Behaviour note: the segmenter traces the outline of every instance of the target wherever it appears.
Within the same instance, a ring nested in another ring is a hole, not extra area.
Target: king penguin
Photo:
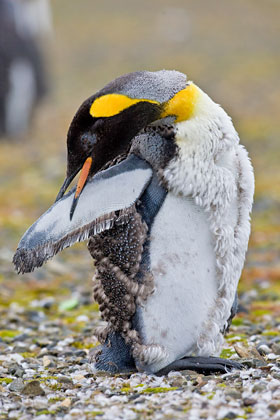
[[[4,0],[0,0],[0,137],[8,137],[15,138],[28,130],[37,106],[47,94],[48,90],[48,78],[45,66],[44,59],[43,49],[38,39],[40,33],[46,25],[44,16],[48,10],[46,3],[44,10],[40,10],[40,5],[41,1]]]
[[[93,292],[106,326],[97,332],[101,344],[92,354],[93,369],[114,373],[139,371],[161,375],[173,370],[191,369],[206,373],[222,372],[241,367],[239,363],[217,357],[221,350],[225,333],[237,308],[237,287],[243,266],[250,232],[250,214],[253,200],[254,180],[252,167],[245,148],[239,144],[239,138],[230,118],[222,108],[183,74],[176,71],[163,70],[155,72],[142,71],[121,76],[82,103],[70,126],[67,138],[68,157],[66,178],[54,204],[26,232],[20,242],[14,258],[15,268],[22,273],[32,271],[60,251],[76,242],[88,240],[88,249],[96,263]],[[66,193],[68,186],[80,171],[77,187]]]

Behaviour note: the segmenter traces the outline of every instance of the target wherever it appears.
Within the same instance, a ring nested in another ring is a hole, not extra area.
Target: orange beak
[[[78,201],[78,200],[87,180],[92,164],[92,158],[88,157],[85,161],[81,170],[80,176],[78,181],[74,198],[72,204],[70,212],[70,219],[71,221]]]

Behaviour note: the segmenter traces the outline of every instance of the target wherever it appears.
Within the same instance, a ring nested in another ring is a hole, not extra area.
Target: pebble
[[[256,392],[262,392],[266,390],[267,386],[267,384],[263,382],[259,382],[257,383],[253,386],[252,392],[253,390],[254,394]]]
[[[67,398],[61,402],[60,406],[62,407],[69,408],[71,405],[71,399],[69,398]]]
[[[267,355],[272,352],[271,351],[271,350],[267,345],[263,344],[259,346],[258,345],[257,349],[259,353],[263,356]]]
[[[252,406],[256,404],[258,402],[255,399],[251,398],[244,398],[243,401],[244,406]]]
[[[45,395],[45,391],[41,388],[40,383],[39,381],[34,380],[26,384],[22,390],[22,394],[30,396],[41,396]]]
[[[234,399],[240,399],[241,397],[241,392],[235,389],[228,389],[225,391],[225,395],[226,395]]]
[[[45,368],[49,367],[49,368],[53,367],[57,366],[56,365],[53,360],[50,356],[45,355],[44,357],[43,355],[43,365]]]
[[[10,387],[8,387],[10,391],[16,392],[20,392],[22,391],[24,387],[24,383],[22,379],[16,379],[8,386]]]
[[[279,355],[280,355],[280,344],[276,343],[273,343],[271,347],[272,350],[274,354]]]

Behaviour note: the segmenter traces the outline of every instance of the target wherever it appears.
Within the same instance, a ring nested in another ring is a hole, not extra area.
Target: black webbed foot
[[[193,370],[201,374],[208,375],[214,373],[227,373],[233,369],[241,369],[245,367],[241,364],[232,360],[215,357],[186,357],[175,361],[170,364],[156,373],[158,376],[167,375],[170,371]]]
[[[134,360],[132,357],[130,348],[125,342],[123,338],[117,333],[110,333],[107,338],[105,344],[94,348],[90,355],[91,362],[93,362],[95,368],[99,371],[104,371],[108,372],[112,374],[134,372],[136,371]]]

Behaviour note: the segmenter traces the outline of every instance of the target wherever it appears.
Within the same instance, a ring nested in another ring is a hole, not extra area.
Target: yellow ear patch
[[[92,104],[90,108],[90,114],[94,117],[98,118],[99,117],[110,117],[118,114],[125,109],[130,107],[140,102],[147,102],[156,104],[160,104],[156,101],[145,99],[133,99],[121,94],[108,94],[97,98]]]
[[[180,91],[176,94],[165,104],[163,112],[161,116],[163,118],[172,115],[176,116],[176,122],[184,121],[190,118],[194,115],[195,108],[199,94],[199,89],[192,83],[184,89]]]

